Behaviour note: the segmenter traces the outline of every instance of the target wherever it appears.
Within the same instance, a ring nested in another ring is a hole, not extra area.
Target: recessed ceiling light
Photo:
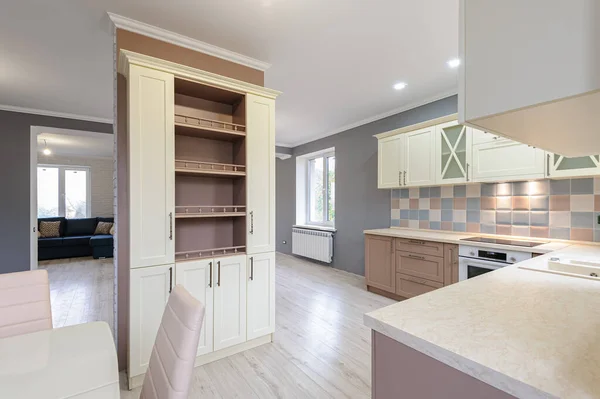
[[[392,87],[396,90],[400,90],[404,89],[407,85],[407,84],[403,82],[398,82],[400,83],[397,83]]]
[[[459,58],[455,58],[448,61],[447,60],[447,65],[451,68],[457,68],[460,64],[460,60]]]

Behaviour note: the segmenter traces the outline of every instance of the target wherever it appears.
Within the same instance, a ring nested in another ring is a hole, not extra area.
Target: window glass
[[[39,218],[50,217],[55,217],[59,216],[59,169],[55,167],[37,167],[37,176],[38,216]]]
[[[309,160],[309,220],[312,222],[323,223],[324,195],[323,177],[324,167],[324,157]]]
[[[327,190],[327,220],[331,222],[335,221],[335,158],[336,157],[332,156],[327,158],[328,173],[327,176],[328,181]]]
[[[65,203],[65,214],[66,218],[85,218],[87,215],[87,171],[83,170],[65,170],[65,191],[64,195]]]

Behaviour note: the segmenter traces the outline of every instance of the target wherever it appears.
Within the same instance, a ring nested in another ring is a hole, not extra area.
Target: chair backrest
[[[141,399],[187,399],[189,390],[205,311],[204,305],[196,299],[182,285],[178,285],[173,288],[163,315],[142,387]]]
[[[48,277],[47,270],[30,271],[4,274],[0,274],[0,338],[30,333],[48,329],[52,329],[52,318]]]

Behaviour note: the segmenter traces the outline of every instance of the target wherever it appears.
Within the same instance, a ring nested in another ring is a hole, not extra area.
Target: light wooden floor
[[[113,312],[114,272],[113,259],[101,259],[95,260],[90,257],[80,258],[62,259],[39,262],[38,268],[48,270],[51,295],[51,303],[53,323],[54,328],[94,321],[106,321],[113,329]]]
[[[195,369],[194,377],[189,398],[370,398],[371,365],[370,330],[362,324],[363,313],[392,304],[392,300],[367,292],[364,285],[364,278],[289,256],[277,254],[276,287],[276,329],[274,342]],[[121,399],[139,398],[140,388],[130,392],[124,389],[126,376],[122,374]]]

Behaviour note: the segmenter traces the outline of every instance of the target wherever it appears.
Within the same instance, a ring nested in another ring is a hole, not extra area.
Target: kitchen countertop
[[[566,248],[574,243],[568,241],[522,237],[518,237],[495,235],[488,235],[475,233],[453,232],[429,230],[423,230],[395,227],[390,228],[365,230],[364,234],[423,240],[455,244],[469,245],[488,248],[505,249],[516,251],[536,253],[547,253]],[[462,239],[471,237],[487,237],[512,240],[543,241],[547,243],[534,247],[528,247],[505,245],[501,245],[488,243],[461,241]]]
[[[376,331],[484,382],[517,397],[530,398],[600,398],[600,282],[523,269],[519,266],[545,269],[549,257],[558,257],[599,260],[600,246],[589,245],[572,245],[553,252],[430,292],[369,313],[364,316],[365,325]],[[458,237],[472,234],[454,235],[439,233],[420,234],[383,229],[364,232],[370,234],[387,235],[456,243]]]

